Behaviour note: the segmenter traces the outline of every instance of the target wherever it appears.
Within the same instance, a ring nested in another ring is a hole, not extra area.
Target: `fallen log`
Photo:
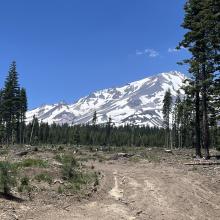
[[[206,161],[208,162],[204,161],[200,161],[202,162],[196,162],[184,163],[184,165],[220,165],[220,162],[216,162]]]
[[[169,153],[173,154],[172,150],[168,149],[163,150],[167,153]]]
[[[27,150],[25,151],[19,152],[14,155],[18,156],[22,156],[21,157],[26,155],[31,151]]]

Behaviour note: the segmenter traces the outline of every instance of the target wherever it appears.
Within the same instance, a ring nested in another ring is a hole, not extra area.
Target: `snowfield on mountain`
[[[162,112],[163,100],[166,90],[170,89],[174,101],[177,95],[177,91],[180,90],[180,94],[185,94],[181,88],[186,77],[182,73],[175,71],[170,72],[157,74],[138,81],[133,82],[121,87],[105,89],[92,93],[89,95],[80,99],[76,102],[72,104],[61,103],[50,105],[45,105],[27,112],[26,116],[27,118],[27,123],[32,121],[34,115],[36,117],[41,121],[51,124],[53,123],[62,124],[66,123],[70,125],[90,123],[95,110],[97,113],[97,124],[107,123],[106,122],[110,116],[116,126],[128,124],[137,125],[147,125],[152,127],[155,126],[160,127],[162,124]]]

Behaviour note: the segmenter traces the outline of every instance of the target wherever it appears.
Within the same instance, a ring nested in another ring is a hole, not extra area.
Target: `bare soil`
[[[136,153],[137,158],[119,158],[116,160],[106,160],[102,161],[94,160],[90,160],[85,164],[88,166],[94,166],[95,170],[101,173],[100,183],[97,189],[82,195],[58,195],[55,190],[47,190],[43,191],[39,194],[34,195],[32,201],[26,200],[22,202],[10,201],[0,197],[0,219],[15,219],[56,220],[70,220],[74,219],[103,220],[133,219],[174,220],[204,220],[209,219],[220,220],[220,166],[216,165],[198,166],[187,166],[183,163],[192,161],[192,151],[175,150],[173,154],[167,154],[162,150],[158,151],[154,151],[148,154],[151,156],[141,157]],[[106,153],[99,153],[104,157]],[[111,158],[108,153],[106,157]],[[45,184],[45,188],[50,187]],[[97,153],[92,155],[97,156]],[[144,152],[145,155],[149,153]]]

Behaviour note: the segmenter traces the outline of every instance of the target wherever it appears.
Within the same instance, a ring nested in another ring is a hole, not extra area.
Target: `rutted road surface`
[[[143,162],[139,163],[124,163],[120,160],[113,163],[99,163],[95,164],[96,169],[100,170],[104,176],[101,182],[101,185],[97,193],[88,201],[83,201],[69,205],[67,209],[59,208],[55,208],[48,205],[43,207],[37,211],[29,212],[25,219],[50,220],[70,220],[74,219],[85,220],[108,220],[131,219],[174,220],[205,220],[207,219],[220,220],[220,179],[216,180],[207,177],[194,172],[188,172],[183,169],[158,164],[158,165]]]

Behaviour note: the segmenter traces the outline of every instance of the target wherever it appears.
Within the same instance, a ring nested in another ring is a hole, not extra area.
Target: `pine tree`
[[[19,135],[18,126],[19,128],[20,106],[20,90],[18,82],[18,75],[16,69],[16,63],[14,62],[13,61],[10,67],[8,75],[6,79],[2,97],[2,116],[3,120],[5,123],[6,134],[6,138],[7,144],[12,143],[13,143],[18,140]]]
[[[164,122],[164,126],[166,133],[166,138],[165,143],[166,147],[172,146],[170,145],[172,144],[171,141],[170,124],[170,116],[172,108],[172,98],[170,90],[167,90],[164,96],[163,103],[163,112]]]
[[[24,132],[26,115],[27,107],[27,99],[26,92],[25,88],[21,88],[20,93],[20,143],[24,143]]]
[[[77,146],[78,148],[80,141],[80,133],[78,128],[77,128],[74,134],[74,142]]]
[[[3,92],[4,91],[0,90],[0,143],[3,143],[4,135],[4,128],[3,113]]]
[[[190,71],[194,76],[196,81],[195,85],[200,85],[200,91],[197,91],[195,104],[197,105],[197,110],[196,123],[198,123],[198,103],[199,99],[199,95],[201,95],[202,117],[202,125],[203,143],[205,150],[205,157],[209,158],[210,135],[209,132],[209,113],[208,111],[210,102],[209,101],[211,95],[210,88],[212,88],[214,76],[216,71],[219,71],[219,57],[220,37],[219,16],[220,2],[215,0],[187,0],[185,7],[185,16],[184,21],[182,25],[183,28],[187,29],[187,33],[184,35],[184,39],[180,42],[179,47],[183,47],[188,49],[193,57],[183,62],[190,64]],[[196,129],[196,133],[197,138],[200,137],[198,133],[199,129]],[[199,127],[198,124],[195,126]]]
[[[112,129],[112,118],[110,117],[109,116],[108,121],[106,125],[106,146],[107,144],[110,148],[111,131]]]
[[[38,118],[34,117],[36,116],[34,114],[33,118],[30,128],[31,129],[30,132],[30,136],[29,143],[30,145],[34,143],[34,144],[38,143],[39,133],[39,123]]]
[[[93,126],[96,126],[97,120],[97,113],[98,112],[94,111],[93,118],[92,117],[92,122]]]
[[[181,146],[181,129],[182,119],[181,121],[182,117],[182,105],[181,101],[180,92],[178,91],[173,111],[173,138],[175,146],[176,147],[180,148]]]

